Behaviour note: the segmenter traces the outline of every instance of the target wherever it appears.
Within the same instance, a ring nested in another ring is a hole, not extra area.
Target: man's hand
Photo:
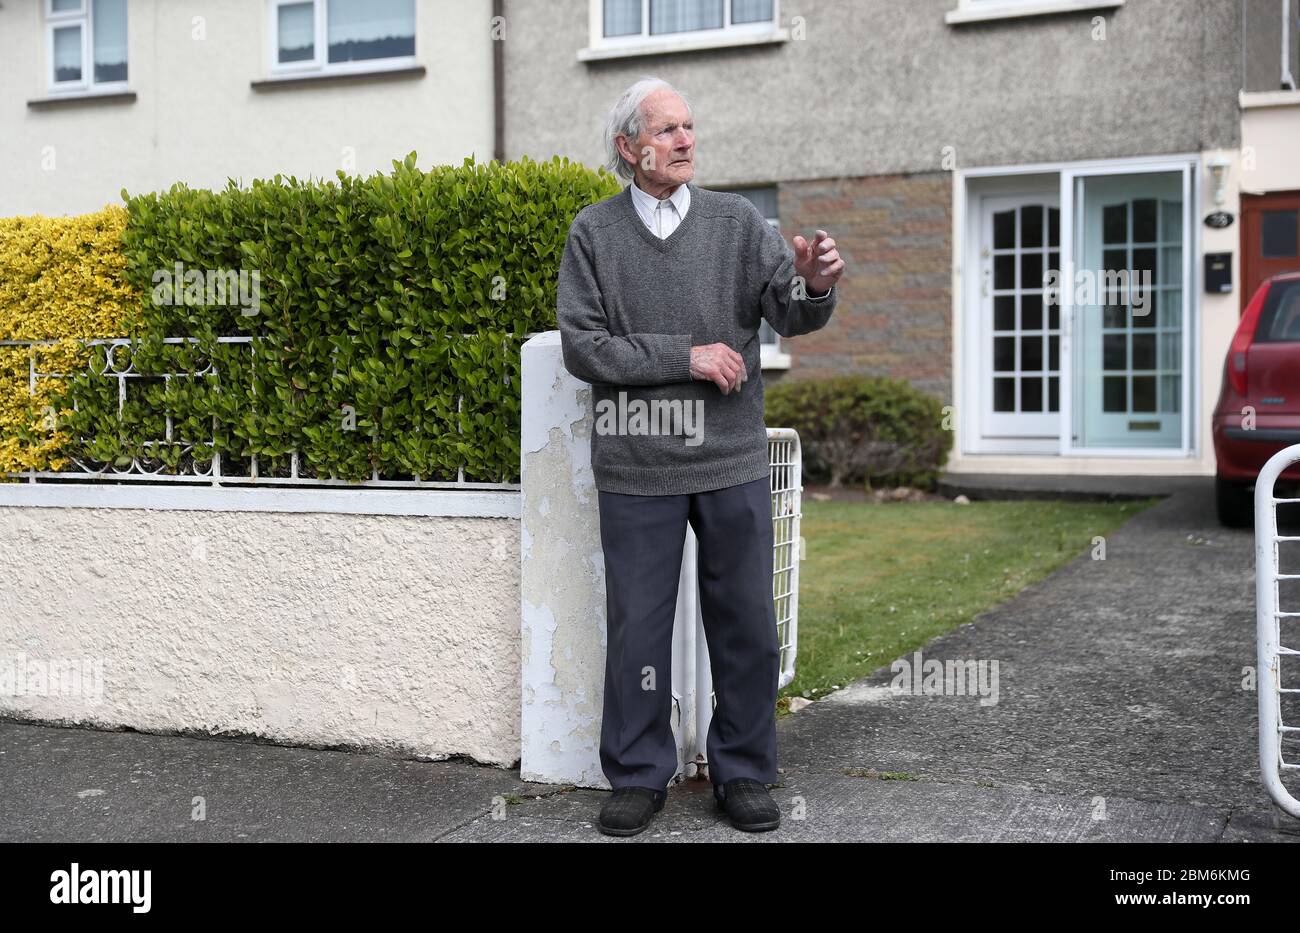
[[[727,394],[747,379],[743,357],[724,343],[691,347],[691,375],[693,379],[710,381],[717,385],[723,394]]]
[[[810,244],[800,235],[794,236],[795,268],[797,274],[803,278],[809,293],[818,295],[826,293],[838,280],[844,271],[844,263],[837,251],[834,241],[825,230],[817,229],[814,241]]]

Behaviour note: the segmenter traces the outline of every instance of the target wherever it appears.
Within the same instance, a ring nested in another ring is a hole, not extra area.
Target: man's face
[[[637,140],[630,146],[631,154],[635,156],[634,171],[642,188],[653,193],[691,181],[694,174],[694,145],[695,137],[692,118],[686,105],[678,95],[664,88],[648,96],[642,103],[642,112],[645,119],[645,129]]]

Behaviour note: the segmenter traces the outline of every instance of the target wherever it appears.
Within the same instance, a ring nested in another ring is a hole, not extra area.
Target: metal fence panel
[[[1286,760],[1283,749],[1300,747],[1300,726],[1287,724],[1283,718],[1282,698],[1286,695],[1300,694],[1300,687],[1283,687],[1283,659],[1291,659],[1290,668],[1299,666],[1294,661],[1300,650],[1283,644],[1282,623],[1293,620],[1300,625],[1300,611],[1284,611],[1279,604],[1279,581],[1300,578],[1300,573],[1280,573],[1280,545],[1300,542],[1300,535],[1282,535],[1278,534],[1277,505],[1300,503],[1298,498],[1277,498],[1274,488],[1279,475],[1292,464],[1300,460],[1300,443],[1286,448],[1271,457],[1261,471],[1255,486],[1255,526],[1257,625],[1257,683],[1259,718],[1259,755],[1263,782],[1274,802],[1291,816],[1300,817],[1300,803],[1283,783],[1283,775],[1300,769],[1300,765]],[[1299,644],[1294,627],[1288,627],[1286,640],[1293,646]]]

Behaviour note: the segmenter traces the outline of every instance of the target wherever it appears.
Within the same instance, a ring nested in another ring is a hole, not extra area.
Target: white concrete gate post
[[[593,415],[590,385],[570,375],[564,366],[558,330],[532,336],[522,347],[521,520],[521,682],[521,776],[524,780],[609,788],[598,761],[606,646],[606,606],[597,496],[589,459]],[[698,609],[695,535],[688,525],[681,572],[690,585],[680,587],[673,639],[673,728],[678,740],[678,766],[691,764],[704,739],[697,735],[698,696],[709,697],[707,663],[701,672],[697,659],[704,640]],[[682,768],[680,773],[690,775],[694,768]]]

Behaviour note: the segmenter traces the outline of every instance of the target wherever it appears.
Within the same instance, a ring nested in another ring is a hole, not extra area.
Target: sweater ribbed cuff
[[[664,382],[691,382],[691,334],[677,334],[672,336],[673,342],[671,349],[666,352],[661,363],[661,374]]]

